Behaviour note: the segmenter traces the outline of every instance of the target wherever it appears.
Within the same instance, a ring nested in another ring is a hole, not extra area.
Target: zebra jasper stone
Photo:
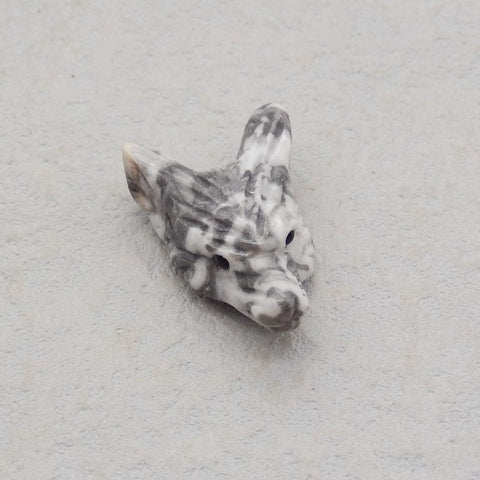
[[[313,272],[314,247],[309,230],[305,227],[292,191],[289,173],[291,142],[291,128],[288,114],[278,105],[268,104],[257,109],[247,122],[236,161],[223,168],[217,168],[204,172],[197,172],[167,158],[160,153],[127,142],[123,148],[123,159],[129,189],[136,202],[147,211],[154,228],[163,241],[174,269],[186,280],[194,291],[229,304],[264,327],[274,330],[291,330],[298,326],[300,318],[308,309],[308,299],[302,284]]]

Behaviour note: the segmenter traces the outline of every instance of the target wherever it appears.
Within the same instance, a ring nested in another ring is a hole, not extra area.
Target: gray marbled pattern
[[[288,115],[280,106],[268,104],[257,109],[247,122],[236,161],[222,168],[200,173],[167,159],[161,154],[130,143],[123,146],[123,158],[129,189],[136,202],[148,211],[154,228],[165,243],[173,267],[187,281],[194,290],[214,299],[228,303],[266,328],[288,330],[297,327],[301,316],[308,309],[308,300],[301,283],[312,275],[314,247],[311,236],[302,219],[290,185],[289,168],[291,144],[291,129]]]

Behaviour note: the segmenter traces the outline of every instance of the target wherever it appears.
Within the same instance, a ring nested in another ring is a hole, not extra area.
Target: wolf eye
[[[286,238],[285,243],[287,245],[291,243],[293,241],[295,234],[294,230],[291,230],[288,234]]]
[[[228,260],[222,256],[218,255],[214,255],[214,257],[213,257],[216,264],[219,268],[226,270],[228,270],[230,266]]]

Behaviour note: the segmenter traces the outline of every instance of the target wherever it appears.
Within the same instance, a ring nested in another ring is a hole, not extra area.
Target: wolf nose
[[[291,330],[297,327],[299,323],[299,319],[303,312],[297,310],[293,308],[284,311],[277,315],[260,314],[258,318],[258,322],[265,327],[270,328],[277,330]]]
[[[265,310],[258,315],[258,322],[266,327],[284,331],[293,329],[297,327],[299,323],[299,319],[308,308],[308,301],[304,290],[295,293],[290,290],[284,291],[274,288],[270,288],[267,293],[267,297],[275,301],[275,305],[270,305],[271,308]],[[264,305],[267,306],[268,302]]]

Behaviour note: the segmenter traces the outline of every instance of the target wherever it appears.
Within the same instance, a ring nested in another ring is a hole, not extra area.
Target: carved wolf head
[[[229,304],[264,327],[271,329],[289,330],[295,328],[308,307],[308,300],[301,283],[312,275],[314,249],[311,236],[304,224],[290,186],[289,167],[291,144],[291,129],[288,114],[278,106],[270,104],[258,108],[246,125],[236,161],[223,168],[200,173],[167,159],[161,154],[133,144],[124,144],[123,157],[129,189],[136,202],[148,212],[154,228],[165,243],[171,263],[195,291]]]

